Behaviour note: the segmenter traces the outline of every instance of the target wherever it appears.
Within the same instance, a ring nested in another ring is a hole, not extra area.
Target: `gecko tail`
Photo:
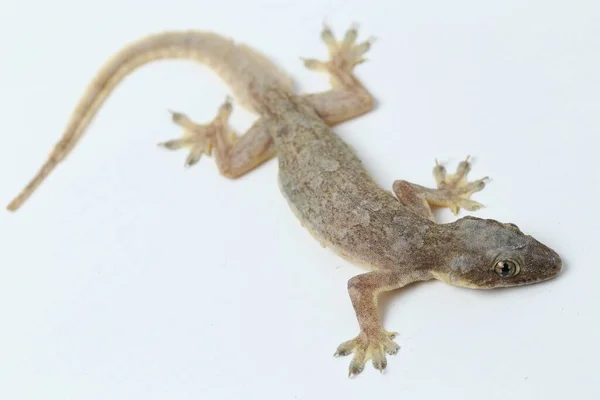
[[[154,61],[168,59],[186,59],[195,61],[208,66],[227,84],[239,104],[251,111],[257,111],[257,104],[251,88],[259,86],[273,86],[288,90],[293,90],[293,81],[288,76],[266,57],[250,47],[214,33],[190,30],[188,31],[172,31],[149,35],[131,43],[118,52],[102,66],[78,103],[61,137],[45,162],[36,174],[22,190],[7,206],[7,210],[12,211],[18,210],[61,161],[65,159],[80,139],[104,102],[119,83],[135,70],[144,65]]]

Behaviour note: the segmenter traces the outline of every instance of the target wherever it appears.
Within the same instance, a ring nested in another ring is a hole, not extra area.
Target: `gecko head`
[[[444,270],[440,272],[434,272],[437,278],[458,286],[483,289],[518,286],[536,283],[548,280],[558,275],[562,268],[562,262],[560,256],[554,251],[531,236],[524,233],[515,225],[510,223],[503,223],[490,219],[482,219],[468,216],[446,225],[451,229],[451,238],[452,247],[449,258],[445,260]]]

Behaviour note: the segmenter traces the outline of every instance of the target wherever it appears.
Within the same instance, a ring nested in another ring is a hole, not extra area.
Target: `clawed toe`
[[[328,48],[330,60],[325,62],[314,59],[304,59],[304,63],[307,68],[314,70],[327,72],[335,76],[339,71],[347,73],[350,73],[355,66],[367,60],[362,56],[369,50],[374,39],[370,38],[362,43],[355,43],[358,36],[357,24],[353,24],[347,31],[344,37],[341,41],[337,41],[330,28],[324,24],[321,34],[321,38]]]
[[[449,208],[454,215],[458,214],[460,208],[470,211],[474,211],[483,207],[482,204],[470,199],[471,195],[484,189],[489,177],[485,177],[471,182],[467,181],[467,176],[471,169],[470,155],[465,160],[461,161],[458,166],[455,173],[451,174],[447,173],[445,167],[436,160],[436,164],[433,170],[433,174],[441,197],[445,200],[441,205]]]
[[[226,100],[220,107],[217,115],[209,124],[197,124],[192,121],[184,114],[179,112],[171,111],[172,121],[183,128],[183,134],[181,138],[158,143],[158,146],[171,150],[177,150],[183,148],[190,149],[184,165],[189,167],[197,163],[203,155],[211,156],[219,129],[228,129],[228,119],[232,110],[231,100],[228,96]]]
[[[382,331],[377,334],[373,334],[369,335],[364,332],[362,332],[356,337],[339,345],[334,356],[345,356],[353,353],[354,355],[350,363],[348,372],[350,377],[361,373],[364,369],[366,363],[370,358],[374,368],[383,373],[387,365],[386,353],[390,355],[394,355],[398,352],[399,346],[391,340],[396,336],[395,332],[386,332]]]

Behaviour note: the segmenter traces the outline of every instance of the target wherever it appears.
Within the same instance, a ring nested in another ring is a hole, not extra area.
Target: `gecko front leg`
[[[418,214],[434,221],[433,215],[430,206],[445,207],[450,209],[452,213],[456,215],[461,208],[471,211],[475,211],[484,206],[482,204],[470,199],[471,195],[482,190],[485,186],[485,182],[490,178],[486,177],[470,182],[466,179],[470,169],[469,156],[464,161],[460,162],[454,174],[447,174],[445,167],[436,162],[433,173],[437,186],[436,190],[402,180],[398,180],[393,183],[393,190],[400,202],[411,209]]]
[[[426,280],[432,277],[426,272],[415,271],[408,273],[402,270],[380,270],[358,275],[348,281],[348,290],[360,328],[360,332],[358,336],[339,345],[334,356],[344,356],[355,353],[349,367],[349,377],[363,372],[365,362],[371,359],[374,367],[381,372],[386,368],[387,364],[386,354],[395,355],[400,347],[393,340],[397,333],[386,331],[382,326],[378,301],[378,295],[382,292],[397,289],[417,281]]]

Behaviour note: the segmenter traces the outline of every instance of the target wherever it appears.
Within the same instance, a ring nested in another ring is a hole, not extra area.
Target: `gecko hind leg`
[[[371,45],[374,40],[371,38],[361,43],[356,43],[358,34],[357,25],[353,24],[347,31],[341,41],[337,41],[329,26],[324,25],[321,34],[321,38],[326,45],[328,49],[330,60],[325,62],[314,59],[303,59],[305,66],[309,69],[317,71],[326,72],[330,75],[330,80],[331,84],[334,89],[354,85],[354,82],[349,82],[352,76],[352,71],[354,67],[366,61],[363,55],[370,49]]]
[[[314,59],[303,59],[305,65],[308,69],[328,73],[331,90],[324,92],[305,95],[322,119],[332,126],[368,113],[375,107],[375,101],[372,96],[360,81],[353,75],[353,68],[366,60],[362,57],[371,47],[372,39],[356,44],[358,34],[357,25],[353,24],[346,33],[342,41],[337,41],[329,27],[324,24],[321,36],[329,51],[329,60],[325,62]]]
[[[186,168],[194,165],[201,159],[203,155],[214,156],[221,175],[232,179],[244,175],[275,155],[274,149],[266,121],[262,119],[257,120],[245,134],[240,136],[230,127],[228,121],[232,111],[231,97],[227,97],[225,101],[220,107],[216,117],[207,124],[199,124],[194,122],[183,113],[171,111],[173,122],[183,128],[183,134],[180,138],[158,143],[158,146],[171,150],[186,148],[190,151],[185,161]]]
[[[451,174],[447,173],[445,167],[437,162],[433,170],[433,174],[437,185],[437,189],[432,189],[401,180],[393,182],[393,191],[401,202],[412,209],[419,214],[429,219],[433,220],[433,215],[429,206],[445,207],[449,208],[454,215],[458,214],[460,208],[470,211],[475,211],[483,207],[482,204],[470,199],[471,195],[483,189],[489,177],[485,177],[471,182],[467,181],[467,176],[471,169],[469,156],[461,162],[460,162],[455,173]]]
[[[211,155],[216,142],[217,135],[228,136],[228,120],[231,113],[231,103],[228,97],[225,102],[221,106],[216,117],[207,124],[198,124],[193,122],[184,114],[179,112],[171,111],[172,121],[183,128],[183,134],[181,138],[158,143],[158,146],[171,150],[175,150],[187,148],[189,152],[185,162],[185,167],[190,167],[198,162],[203,155]],[[235,140],[233,136],[226,137],[227,143]]]

